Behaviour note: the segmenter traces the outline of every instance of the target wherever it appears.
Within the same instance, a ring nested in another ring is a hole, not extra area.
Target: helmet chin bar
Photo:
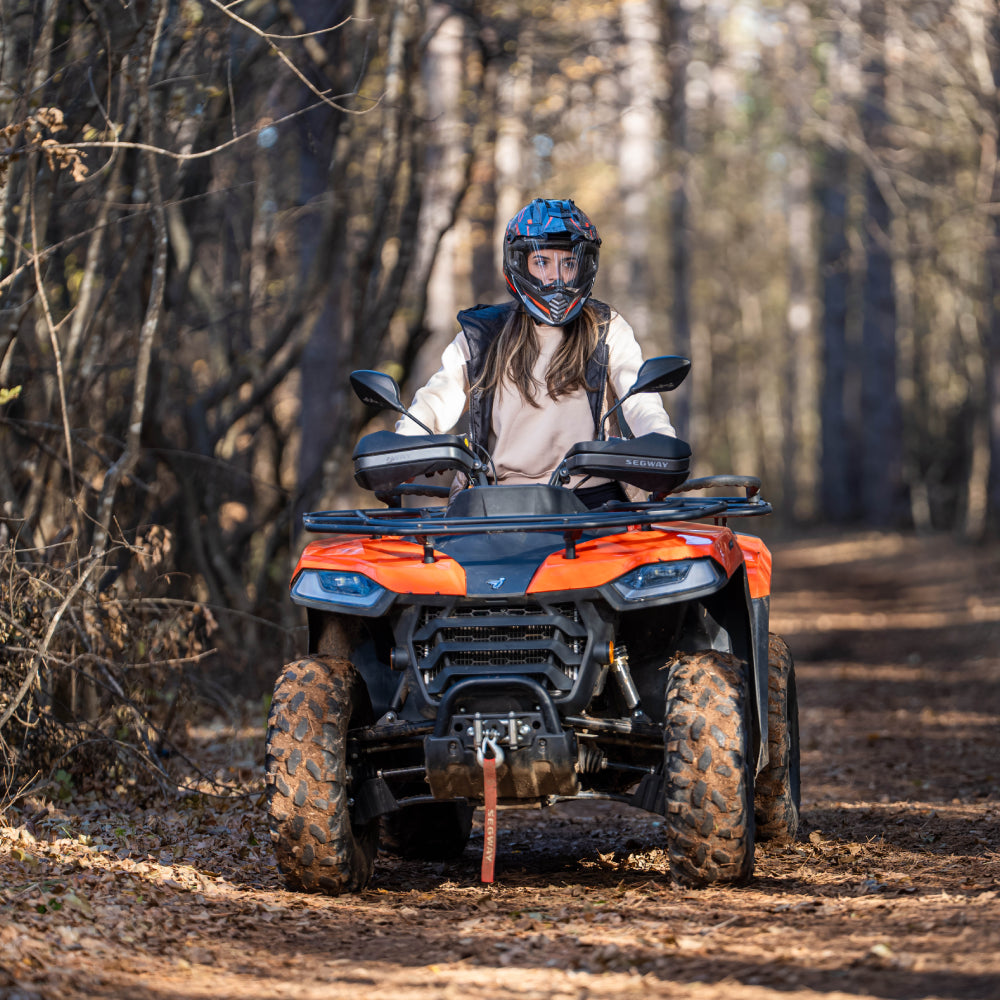
[[[567,288],[564,284],[546,286],[538,297],[544,305],[540,309],[541,314],[532,312],[534,316],[547,325],[561,326],[576,316],[582,308],[586,301],[586,297],[581,294],[581,289],[573,288]]]

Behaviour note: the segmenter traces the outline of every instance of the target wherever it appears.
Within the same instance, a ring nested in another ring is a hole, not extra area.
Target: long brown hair
[[[501,332],[489,346],[483,372],[472,389],[495,392],[504,380],[516,387],[522,399],[536,408],[535,393],[538,384],[531,374],[540,354],[534,321],[524,309],[518,309],[511,314]],[[600,322],[594,308],[588,302],[575,318],[563,328],[563,339],[550,363],[545,375],[545,388],[553,400],[582,388],[593,391],[586,381],[586,365],[599,342]]]

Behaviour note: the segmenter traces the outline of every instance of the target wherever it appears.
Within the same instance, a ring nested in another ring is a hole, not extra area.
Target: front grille
[[[522,665],[529,664],[537,660],[537,654],[524,650],[516,650],[512,651],[493,649],[487,650],[453,652],[447,656],[448,663],[453,666],[486,667],[497,665]]]
[[[573,602],[548,605],[529,603],[509,606],[458,604],[448,608],[428,607],[421,608],[413,633],[413,646],[421,676],[429,694],[439,694],[456,681],[470,676],[513,674],[534,676],[553,694],[568,693],[579,676],[580,668],[587,646],[587,630],[578,607]]]
[[[552,637],[553,629],[544,626],[526,627],[509,626],[499,627],[451,627],[446,630],[447,641],[458,642],[500,644],[511,641],[521,641],[545,640]]]

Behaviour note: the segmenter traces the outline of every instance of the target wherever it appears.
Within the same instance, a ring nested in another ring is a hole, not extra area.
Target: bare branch
[[[185,162],[209,158],[249,138],[259,135],[265,128],[274,127],[324,105],[330,105],[347,114],[358,116],[368,114],[382,103],[383,97],[371,98],[355,94],[344,94],[337,97],[352,97],[370,102],[371,107],[361,110],[340,107],[326,98],[283,116],[273,121],[251,128],[242,134],[206,150],[183,153],[146,143],[130,141],[119,141],[89,140],[70,143],[60,143],[52,140],[47,148],[56,156],[86,149],[135,150],[149,153],[179,162]],[[0,150],[0,158],[11,158],[20,154],[12,151]]]
[[[75,476],[73,462],[73,453],[61,352],[41,272],[38,255],[34,254],[34,269],[37,289],[54,357],[69,475],[70,494],[75,493]],[[32,183],[32,191],[29,196],[32,242],[36,248],[39,244],[39,240]]]
[[[273,52],[306,87],[312,93],[323,103],[337,110],[347,113],[354,113],[336,103],[336,99],[330,98],[316,87],[295,64],[274,42],[273,38],[310,37],[325,32],[336,30],[354,18],[349,18],[340,25],[299,36],[283,36],[269,34],[250,22],[236,15],[218,0],[209,0],[210,4],[221,11],[237,23],[259,37],[266,41]]]
[[[243,26],[247,26],[262,38],[278,40],[296,40],[316,37],[339,30],[353,21],[364,23],[370,22],[371,18],[359,18],[352,15],[333,26],[312,31],[292,34],[275,33],[265,32],[231,13],[231,8],[236,6],[239,0],[235,0],[228,5],[223,5],[212,0],[215,6],[222,10],[235,21]]]
[[[34,683],[43,660],[63,616],[73,600],[96,569],[103,565],[103,560],[94,557],[67,593],[57,610],[52,616],[45,634],[35,653],[35,657],[20,687],[0,719],[0,730],[8,722]]]

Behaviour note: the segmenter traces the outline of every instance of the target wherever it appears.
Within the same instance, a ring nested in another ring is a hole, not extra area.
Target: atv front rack
[[[575,558],[575,544],[584,532],[637,527],[649,530],[654,524],[712,518],[719,524],[731,517],[761,516],[772,512],[771,505],[757,496],[743,498],[731,497],[682,499],[673,497],[664,500],[641,502],[611,502],[595,510],[558,514],[518,514],[479,516],[448,516],[446,507],[336,510],[307,513],[303,517],[303,526],[308,531],[350,535],[415,537],[424,546],[430,561],[433,557],[428,539],[433,536],[507,532],[558,533],[565,535],[568,558]]]

